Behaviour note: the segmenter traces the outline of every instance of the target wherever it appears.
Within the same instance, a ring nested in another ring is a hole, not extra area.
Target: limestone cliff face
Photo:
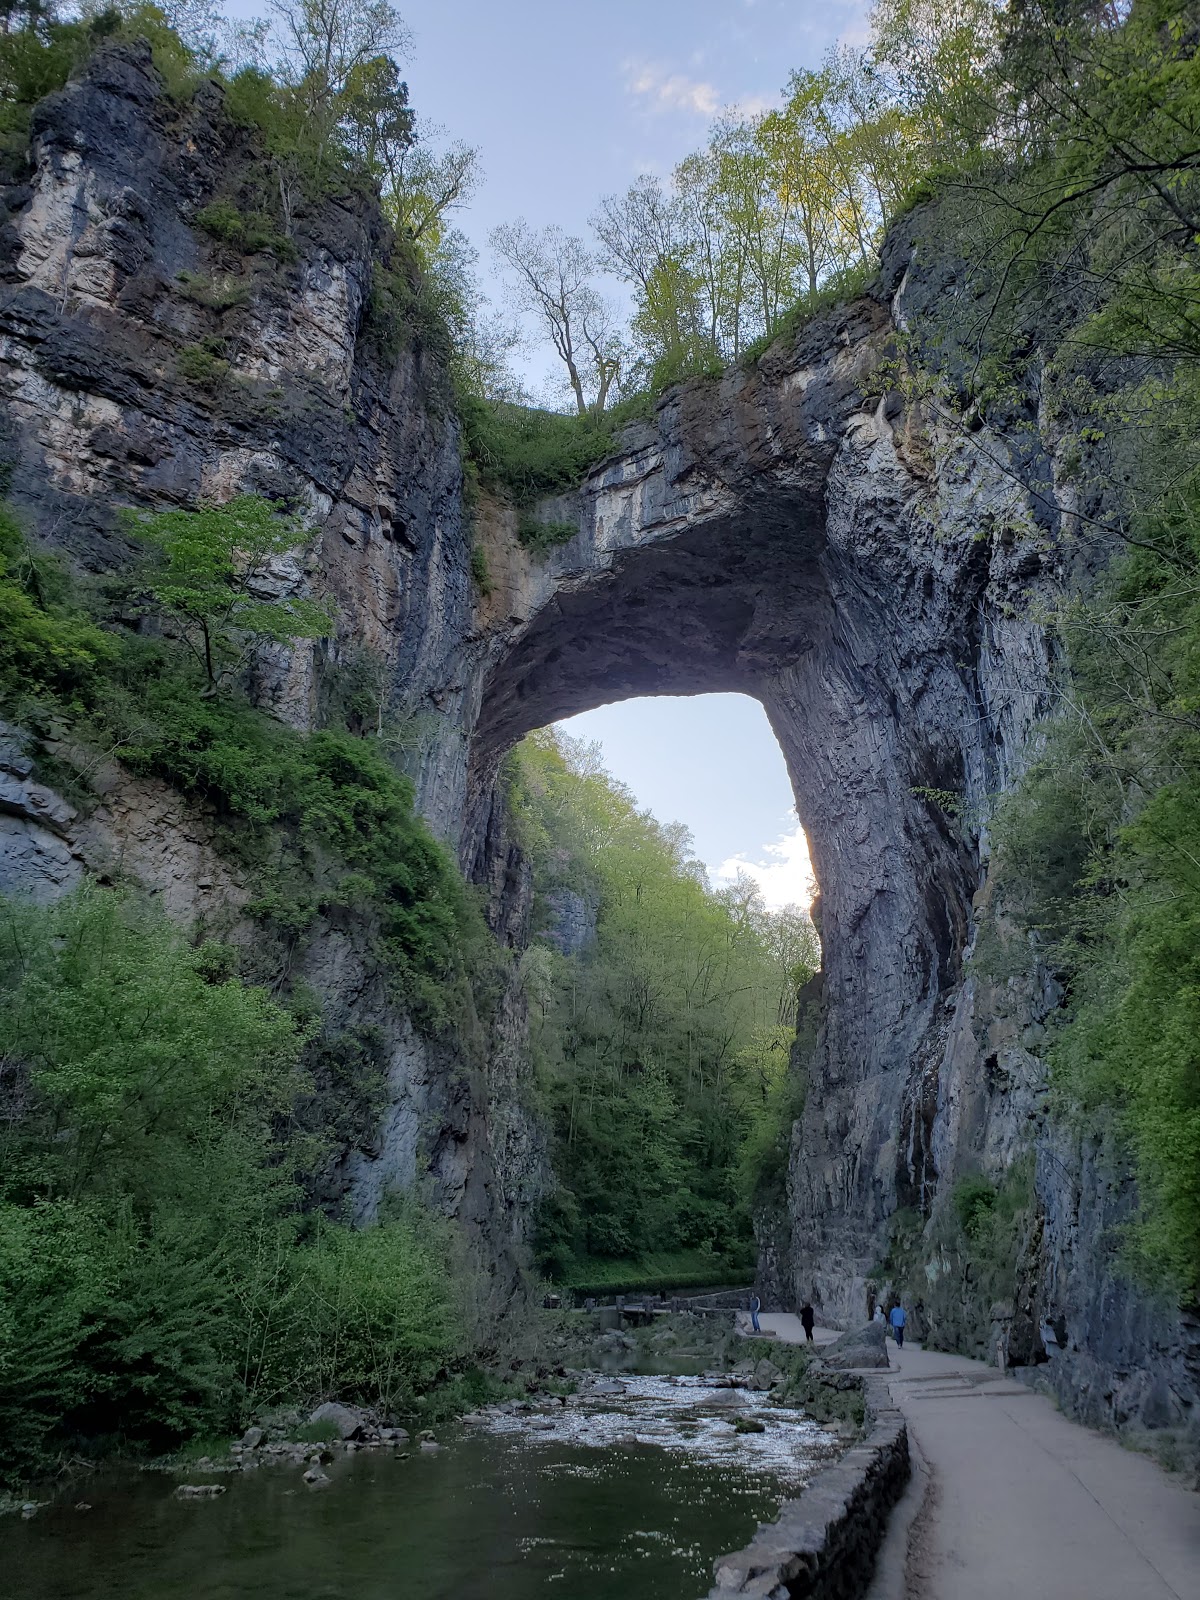
[[[460,457],[443,364],[413,343],[397,351],[378,309],[377,272],[388,251],[376,207],[349,193],[298,219],[291,247],[247,257],[212,237],[195,219],[215,199],[240,200],[255,158],[246,133],[225,119],[220,91],[208,87],[182,112],[164,96],[147,50],[124,46],[100,53],[82,78],[37,108],[29,181],[6,191],[0,242],[0,448],[13,500],[35,538],[66,553],[82,570],[104,572],[128,558],[117,515],[121,506],[169,506],[246,491],[287,498],[315,531],[312,552],[280,561],[273,582],[333,596],[340,630],[331,647],[267,653],[254,666],[260,701],[300,728],[316,724],[339,668],[364,659],[391,677],[398,721],[434,694],[450,727],[458,707],[443,664],[473,631],[468,537],[462,526]],[[387,1078],[389,1103],[381,1125],[348,1150],[335,1181],[358,1219],[372,1217],[384,1192],[420,1182],[502,1268],[497,1296],[509,1295],[541,1169],[540,1137],[524,1109],[523,999],[516,986],[501,1002],[491,1037],[466,1052],[422,1037],[391,999],[363,928],[324,919],[287,959],[289,978],[317,991],[328,1028],[370,1038]],[[215,847],[211,818],[163,785],[134,779],[115,762],[82,758],[94,796],[82,815],[36,783],[19,733],[0,740],[0,888],[51,898],[89,875],[143,884],[171,915],[237,942],[271,965],[243,909],[251,894]],[[452,736],[424,775],[424,792],[444,831],[456,814],[438,795],[459,792]],[[514,873],[502,913],[514,939],[529,911],[528,885]],[[198,351],[217,366],[187,366]]]
[[[763,701],[787,761],[820,882],[824,964],[804,1115],[794,1134],[788,1255],[772,1270],[836,1318],[858,1320],[896,1211],[928,1215],[966,1169],[998,1176],[1023,1150],[1036,1149],[1039,1220],[1023,1266],[1027,1320],[1065,1318],[1069,1350],[1051,1365],[1065,1394],[1086,1391],[1096,1413],[1150,1365],[1182,1404],[1195,1400],[1195,1354],[1179,1321],[1114,1285],[1102,1230],[1115,1211],[1101,1164],[1042,1128],[1039,1030],[1058,998],[1051,986],[997,998],[966,966],[987,889],[986,811],[1021,771],[1051,697],[1052,657],[1039,614],[1087,562],[1047,428],[970,432],[888,386],[896,329],[919,324],[940,275],[898,236],[873,293],[819,317],[750,368],[673,391],[575,493],[538,509],[547,520],[577,522],[578,536],[537,560],[516,541],[514,514],[486,501],[465,519],[456,423],[439,364],[414,341],[394,352],[379,328],[375,262],[388,248],[370,204],[348,195],[297,221],[294,260],[233,257],[196,223],[201,208],[236,187],[250,154],[212,89],[181,113],[164,102],[147,56],[113,49],[38,112],[31,183],[8,196],[0,300],[0,376],[14,493],[40,536],[96,570],[123,558],[113,507],[179,503],[251,488],[304,505],[317,540],[308,560],[282,564],[277,580],[334,596],[340,623],[334,643],[258,663],[259,690],[280,716],[304,727],[317,721],[338,667],[366,651],[381,670],[423,811],[487,892],[492,928],[514,947],[527,938],[528,872],[508,837],[495,778],[502,755],[529,730],[593,705],[640,694],[742,691]],[[344,1019],[384,1030],[391,1100],[377,1139],[345,1160],[355,1209],[367,1218],[386,1187],[433,1169],[450,1209],[465,1208],[481,1229],[518,1243],[535,1186],[538,1138],[520,1109],[524,1033],[518,993],[501,1008],[483,1081],[456,1087],[455,1068],[373,989],[352,932],[324,927],[309,949],[310,978]],[[170,797],[134,804],[117,771],[105,798],[108,848],[188,916],[220,875],[203,852],[203,818],[169,816]],[[22,782],[19,754],[2,767],[0,847],[28,881],[43,850],[50,893],[93,864],[71,818],[48,816],[54,797],[9,802]],[[230,366],[216,385],[198,386],[181,354],[214,339]],[[469,578],[471,543],[482,543],[495,588],[484,598]],[[237,922],[236,884],[219,895]]]

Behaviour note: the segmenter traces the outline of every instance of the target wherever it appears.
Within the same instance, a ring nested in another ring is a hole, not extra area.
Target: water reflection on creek
[[[543,1595],[585,1600],[693,1600],[710,1587],[713,1556],[744,1543],[758,1521],[768,1518],[838,1449],[833,1437],[795,1412],[768,1405],[763,1396],[712,1386],[702,1379],[625,1376],[621,1395],[582,1393],[563,1406],[528,1414],[493,1414],[476,1427],[446,1430],[447,1449],[404,1459],[364,1451],[335,1461],[328,1488],[307,1490],[296,1467],[269,1467],[225,1478],[229,1492],[210,1501],[177,1499],[172,1478],[132,1473],[89,1480],[71,1495],[91,1502],[86,1514],[65,1505],[45,1509],[30,1522],[0,1522],[0,1593],[15,1600],[428,1600],[532,1600]],[[765,1432],[735,1433],[735,1415],[762,1420]]]

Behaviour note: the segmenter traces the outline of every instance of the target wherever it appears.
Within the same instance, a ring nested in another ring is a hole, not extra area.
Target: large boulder
[[[865,1369],[887,1369],[889,1365],[884,1324],[872,1322],[857,1330],[849,1331],[821,1351],[821,1359],[824,1365],[835,1370]]]
[[[326,1402],[316,1408],[309,1418],[309,1424],[329,1423],[335,1427],[339,1438],[346,1440],[360,1438],[367,1430],[367,1420],[363,1414],[355,1409],[336,1402]]]

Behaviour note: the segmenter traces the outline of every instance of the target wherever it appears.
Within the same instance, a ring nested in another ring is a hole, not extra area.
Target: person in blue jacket
[[[902,1304],[897,1303],[890,1312],[889,1320],[898,1349],[903,1348],[906,1314]]]
[[[761,1308],[761,1302],[757,1294],[751,1296],[750,1305],[751,1318],[753,1331],[757,1333],[761,1332],[759,1317],[759,1312]]]

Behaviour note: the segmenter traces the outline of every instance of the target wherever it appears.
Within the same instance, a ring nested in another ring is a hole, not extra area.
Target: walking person
[[[759,1297],[756,1293],[752,1295],[750,1302],[750,1308],[752,1327],[753,1332],[757,1334],[761,1332],[759,1318],[759,1314],[761,1307],[761,1302]]]
[[[904,1340],[904,1330],[906,1322],[906,1313],[901,1303],[897,1302],[890,1312],[889,1320],[898,1350],[902,1349]]]
[[[807,1342],[813,1342],[815,1317],[813,1308],[810,1303],[805,1303],[802,1307],[799,1314]]]

